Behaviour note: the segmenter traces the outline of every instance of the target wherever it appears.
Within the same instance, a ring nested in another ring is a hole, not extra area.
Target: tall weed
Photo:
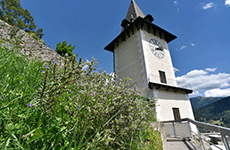
[[[92,61],[84,62],[80,57],[77,61],[76,56],[70,57],[65,57],[64,68],[59,66],[55,58],[49,62],[45,64],[41,62],[27,59],[18,53],[2,48],[0,51],[0,83],[0,90],[1,94],[0,107],[0,116],[1,120],[0,133],[0,148],[3,149],[11,148],[16,149],[137,149],[138,141],[143,141],[140,133],[155,119],[154,100],[143,99],[140,94],[137,88],[130,85],[131,81],[129,78],[123,80],[119,80],[109,75],[101,70],[99,72],[95,72],[97,65],[96,59],[92,58]]]

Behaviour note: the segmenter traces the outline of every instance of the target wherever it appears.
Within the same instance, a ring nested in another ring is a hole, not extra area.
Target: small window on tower
[[[174,120],[180,120],[181,118],[179,108],[172,108],[173,110]]]
[[[159,70],[160,79],[161,83],[166,83],[167,84],[165,73],[166,72],[160,71]]]

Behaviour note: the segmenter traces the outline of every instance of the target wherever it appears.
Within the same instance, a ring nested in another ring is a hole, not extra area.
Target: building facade
[[[152,23],[154,21],[153,17],[149,14],[145,16],[144,14],[133,0],[131,2],[126,18],[122,21],[121,26],[123,27],[121,33],[109,44],[104,49],[113,52],[114,58],[114,67],[115,73],[119,79],[129,77],[133,79],[134,83],[139,89],[143,97],[151,99],[154,98],[157,100],[156,107],[157,119],[158,121],[177,120],[183,118],[189,118],[194,120],[193,110],[192,109],[188,94],[193,92],[192,90],[183,88],[177,86],[176,80],[170,53],[168,43],[176,39],[176,36],[163,29],[156,25]],[[193,130],[195,130],[195,126],[192,126]]]

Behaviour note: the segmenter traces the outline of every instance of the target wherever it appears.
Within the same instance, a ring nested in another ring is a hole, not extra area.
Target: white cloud
[[[186,46],[183,46],[179,49],[181,50],[187,48]]]
[[[109,75],[113,77],[114,77],[115,73],[113,72],[112,71]]]
[[[204,70],[210,71],[208,72],[212,72],[216,71],[217,68],[207,68]]]
[[[175,6],[178,6],[179,4],[179,2],[177,1],[175,1],[173,2]]]
[[[189,77],[193,77],[200,76],[207,74],[208,72],[201,70],[194,70],[187,73],[188,78]]]
[[[178,13],[180,12],[179,3],[178,1],[173,1],[174,6],[178,7],[176,9]]]
[[[181,86],[186,88],[190,88],[190,84],[195,93],[198,91],[208,91],[213,89],[228,88],[230,85],[230,74],[224,73],[213,74],[209,73],[212,72],[216,70],[216,68],[208,68],[204,70],[193,70],[189,72],[185,75],[178,77],[176,77],[177,82],[180,83]],[[225,90],[224,92],[226,92]]]
[[[225,0],[225,4],[226,6],[230,6],[230,0]]]
[[[230,88],[224,89],[217,88],[213,89],[205,91],[205,94],[204,92],[205,97],[225,97],[230,96]]]
[[[191,43],[191,46],[195,46],[197,44]]]
[[[177,4],[178,4],[178,1],[175,1],[172,3]]]
[[[82,69],[84,70],[88,69],[89,65],[85,65]]]
[[[182,50],[189,47],[185,45],[184,45],[180,47],[179,50]],[[192,47],[196,46],[196,44],[192,43],[191,44]],[[177,47],[176,50],[178,50]],[[178,9],[178,11],[179,11],[179,10]]]
[[[174,74],[176,72],[177,72],[181,71],[180,70],[176,68],[173,67]]]
[[[115,74],[116,73],[112,72],[108,75],[111,77],[111,81],[113,82],[117,82],[115,80]],[[107,86],[109,82],[109,79],[106,79],[105,87],[106,86]]]
[[[213,6],[214,8],[214,3],[213,2],[209,2],[211,3],[208,3],[201,8],[205,10],[212,8]]]
[[[194,92],[188,95],[192,97],[202,96],[203,95],[198,92],[200,91],[192,91]]]

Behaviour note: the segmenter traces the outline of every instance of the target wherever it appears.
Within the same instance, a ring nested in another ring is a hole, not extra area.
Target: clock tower
[[[110,43],[104,49],[113,52],[115,74],[121,79],[123,78],[130,77],[141,92],[142,96],[150,99],[154,98],[157,100],[156,107],[157,119],[158,121],[177,120],[181,118],[189,118],[194,120],[194,117],[190,101],[189,100],[188,94],[193,92],[192,90],[184,88],[177,86],[170,53],[169,49],[168,44],[176,38],[176,36],[172,34],[158,26],[152,23],[154,21],[153,17],[149,14],[145,16],[144,14],[133,0],[132,0],[127,14],[125,19],[121,23],[122,29],[120,34]],[[195,130],[195,126],[191,127]]]

